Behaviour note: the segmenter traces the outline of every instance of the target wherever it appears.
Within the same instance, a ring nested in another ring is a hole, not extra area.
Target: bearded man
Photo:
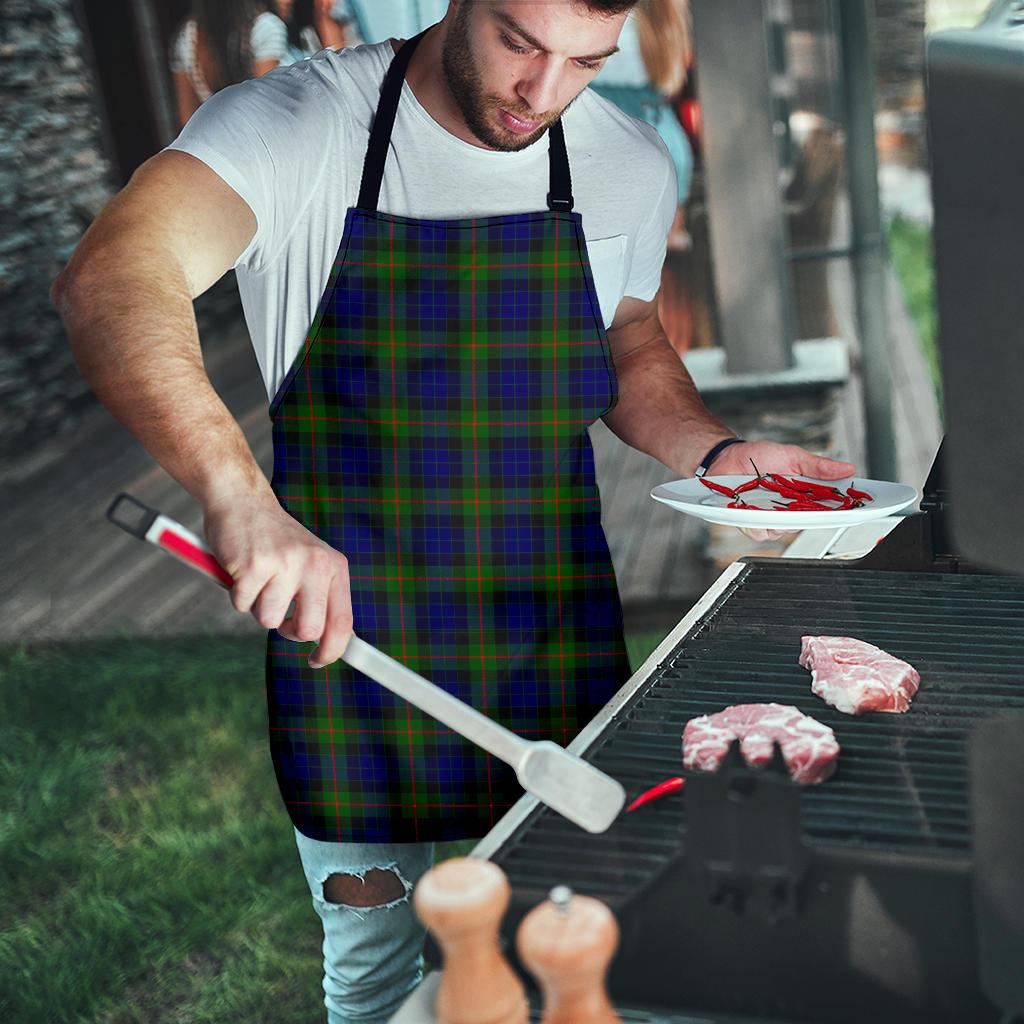
[[[483,836],[522,794],[511,770],[339,661],[352,631],[514,731],[567,745],[629,676],[613,567],[603,532],[588,428],[599,416],[627,443],[658,458],[678,475],[748,472],[751,455],[762,470],[838,479],[854,469],[787,445],[742,441],[707,411],[659,323],[657,292],[677,195],[673,164],[656,131],[585,88],[612,52],[632,3],[627,0],[451,0],[445,18],[413,39],[329,52],[220,92],[200,107],[174,143],[142,166],[93,224],[53,288],[80,368],[101,400],[203,507],[205,537],[234,580],[230,600],[268,629],[266,675],[272,760],[324,935],[324,990],[329,1024],[387,1020],[421,978],[423,933],[410,907],[410,890],[433,861],[434,844]],[[266,389],[273,426],[274,470],[269,482],[204,372],[192,301],[232,267]]]

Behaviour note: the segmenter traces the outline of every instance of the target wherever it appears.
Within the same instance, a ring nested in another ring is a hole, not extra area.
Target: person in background
[[[673,101],[683,89],[692,48],[688,0],[647,0],[635,7],[625,21],[619,42],[619,51],[608,58],[589,87],[633,116],[640,118],[655,127],[667,147],[675,165],[680,209],[672,231],[681,230],[681,208],[689,196],[694,160],[692,148],[674,109]]]
[[[335,0],[336,13],[342,11],[350,18],[349,33],[353,40],[349,45],[380,42],[390,37],[409,38],[443,18],[448,6],[447,0]]]
[[[288,63],[288,31],[283,21],[253,0],[194,0],[191,14],[180,27],[172,43],[170,65],[175,88],[179,125],[183,127],[198,107],[215,93],[229,85],[262,75],[283,63]]]
[[[693,334],[688,256],[691,240],[684,226],[684,206],[690,194],[694,165],[694,151],[675,109],[675,101],[683,90],[692,53],[688,0],[646,0],[635,7],[626,18],[619,39],[619,50],[610,56],[590,85],[591,89],[630,115],[645,121],[654,127],[667,148],[676,172],[677,204],[670,231],[659,300],[659,314],[673,349],[681,353],[690,347]]]
[[[325,48],[340,49],[351,44],[350,33],[346,30],[350,20],[343,2],[336,0],[275,0],[275,11],[287,25],[288,59],[281,62],[290,64],[314,55]]]

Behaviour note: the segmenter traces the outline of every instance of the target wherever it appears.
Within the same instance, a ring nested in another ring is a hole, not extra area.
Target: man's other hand
[[[777,473],[823,480],[834,480],[852,476],[856,471],[856,466],[852,463],[838,461],[814,454],[798,446],[766,441],[752,441],[728,446],[714,461],[708,472],[708,476],[733,475],[755,475],[754,463],[762,474]],[[775,540],[790,531],[747,528],[741,531],[755,541]]]
[[[344,652],[353,631],[348,559],[315,536],[284,510],[274,497],[263,496],[225,499],[204,508],[204,534],[218,560],[234,579],[230,597],[237,612],[250,613],[263,626],[293,641],[320,641],[308,660],[312,668],[321,668],[336,661]],[[293,599],[296,604],[292,615],[285,617]]]

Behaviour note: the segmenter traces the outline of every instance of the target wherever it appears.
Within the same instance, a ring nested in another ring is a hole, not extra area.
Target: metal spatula
[[[514,768],[519,782],[526,791],[591,834],[607,831],[625,803],[625,791],[620,783],[551,741],[528,741],[495,722],[353,634],[342,657],[345,662]],[[172,519],[152,509],[127,494],[120,494],[109,507],[106,517],[129,533],[152,543],[229,589],[233,582],[204,541]]]

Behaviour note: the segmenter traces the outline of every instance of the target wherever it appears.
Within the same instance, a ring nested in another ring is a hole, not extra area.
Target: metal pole
[[[159,26],[150,0],[131,0],[134,16],[137,42],[142,58],[142,65],[150,95],[154,121],[161,145],[166,145],[174,139],[178,131],[177,110],[169,84],[166,55],[160,42]]]
[[[713,272],[723,344],[729,373],[772,372],[791,367],[793,325],[775,133],[768,37],[763,0],[694,0],[693,9],[695,48],[700,60],[698,87],[702,112],[702,139]]]
[[[880,211],[874,127],[874,66],[871,29],[871,4],[866,0],[836,0],[842,85],[841,93],[847,142],[846,153],[851,215],[851,238],[855,301],[863,367],[868,473],[878,479],[897,480],[898,470],[893,415],[886,295],[886,247]]]

